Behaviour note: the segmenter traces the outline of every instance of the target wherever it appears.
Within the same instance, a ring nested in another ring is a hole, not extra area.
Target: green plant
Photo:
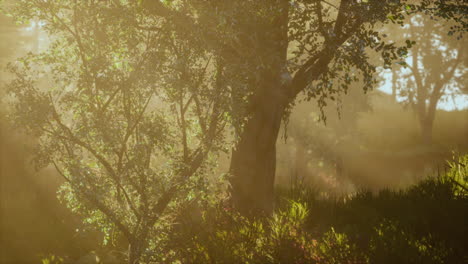
[[[322,237],[318,242],[315,248],[315,257],[319,263],[329,264],[352,263],[368,263],[368,258],[364,252],[358,250],[356,246],[349,240],[348,236],[344,233],[337,233],[333,227],[331,230],[325,233]]]
[[[64,259],[62,257],[51,254],[49,255],[44,257],[41,261],[42,264],[60,264],[64,263]]]
[[[445,247],[443,243],[433,238],[430,234],[420,237],[415,236],[411,231],[406,229],[402,226],[392,221],[384,220],[381,224],[374,228],[375,234],[371,239],[369,251],[369,257],[372,263],[447,263],[447,257],[452,253],[450,249]]]

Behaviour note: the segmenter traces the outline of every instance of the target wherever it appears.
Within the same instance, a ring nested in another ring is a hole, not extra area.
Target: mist
[[[112,1],[73,3],[10,0],[0,2],[0,208],[0,263],[336,263],[357,260],[377,264],[380,256],[397,255],[400,249],[382,246],[391,235],[379,237],[377,230],[400,233],[415,224],[405,216],[415,208],[397,207],[409,200],[418,202],[416,215],[432,223],[410,236],[398,236],[397,244],[428,243],[428,252],[410,251],[401,254],[403,264],[415,254],[428,263],[450,263],[467,257],[463,240],[466,227],[459,232],[441,227],[451,219],[430,218],[432,198],[447,208],[446,215],[466,222],[466,171],[468,148],[468,113],[466,21],[466,4],[458,3],[462,14],[446,12],[443,5],[426,9],[409,0],[401,9],[379,1],[354,1],[349,5],[336,1],[284,1],[287,6],[277,7],[267,1],[251,2],[157,1]],[[341,7],[359,15],[346,17],[348,24],[342,24]],[[386,206],[397,208],[392,216],[377,212]],[[385,192],[392,192],[393,205],[385,205]],[[375,220],[372,230],[364,226],[369,219]],[[352,230],[362,230],[367,243]],[[346,252],[337,261],[333,252]],[[322,250],[342,242],[344,247]],[[352,31],[352,22],[364,31]],[[285,225],[284,234],[274,229]],[[423,234],[434,234],[435,242]],[[448,196],[436,196],[448,189]]]

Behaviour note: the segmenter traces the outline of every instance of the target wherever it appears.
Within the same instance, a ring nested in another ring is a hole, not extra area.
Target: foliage
[[[60,257],[55,255],[51,255],[44,257],[42,260],[42,264],[59,264],[63,263],[64,259]]]
[[[291,202],[288,208],[278,212],[269,219],[249,219],[227,208],[211,208],[204,212],[203,219],[198,225],[190,225],[186,222],[174,231],[174,240],[178,242],[176,249],[177,255],[183,263],[308,263],[312,263],[314,257],[312,253],[312,243],[316,243],[303,230],[303,223],[308,213],[305,205],[297,202]]]
[[[369,256],[373,263],[448,263],[447,258],[454,253],[442,243],[433,238],[431,234],[419,238],[412,234],[411,230],[407,230],[393,222],[384,220],[380,225],[374,228],[375,233],[371,239],[370,245]]]
[[[375,196],[368,192],[360,192],[353,196],[342,199],[318,197],[314,191],[303,186],[281,194],[283,201],[273,216],[254,219],[246,218],[224,206],[201,208],[200,218],[193,218],[188,214],[183,214],[182,221],[174,228],[171,246],[174,258],[184,263],[462,263],[467,256],[465,238],[468,233],[466,226],[468,202],[467,197],[466,182],[468,163],[468,155],[463,155],[450,162],[449,171],[438,177],[431,177],[416,185],[404,190],[385,190]]]
[[[158,238],[166,237],[167,243],[161,244],[161,248],[150,253],[152,263],[315,263],[320,264],[367,263],[462,263],[467,256],[465,239],[468,232],[465,223],[468,218],[467,211],[468,205],[467,190],[459,186],[466,186],[468,155],[457,157],[449,163],[449,169],[442,175],[428,178],[421,183],[404,190],[385,190],[376,195],[363,191],[344,199],[319,197],[315,191],[304,186],[297,186],[292,190],[281,193],[281,202],[275,214],[269,217],[247,218],[218,201],[186,204],[180,211],[176,221],[165,234],[158,234]]]
[[[171,222],[171,215],[186,201],[209,196],[208,179],[202,177],[213,165],[207,158],[220,149],[223,138],[222,131],[225,121],[225,87],[222,82],[222,66],[193,42],[189,43],[167,32],[155,32],[136,28],[133,22],[139,18],[138,4],[117,5],[108,2],[64,1],[20,1],[13,12],[17,20],[24,21],[34,19],[42,21],[50,39],[47,50],[38,54],[30,54],[9,65],[16,78],[8,85],[9,99],[12,107],[11,120],[20,128],[36,137],[38,142],[34,161],[38,169],[52,165],[66,181],[61,190],[61,197],[73,211],[80,214],[86,223],[98,226],[105,234],[104,244],[109,242],[110,235],[115,231],[126,239],[132,247],[129,259],[138,260],[148,247],[157,247],[148,240]]]
[[[445,176],[441,178],[443,182],[452,186],[453,186],[452,192],[458,197],[466,197],[468,194],[468,155],[464,155],[460,156],[454,155],[453,160],[448,162],[450,169],[443,175]]]

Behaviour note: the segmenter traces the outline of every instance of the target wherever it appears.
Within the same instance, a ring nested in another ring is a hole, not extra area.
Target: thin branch
[[[164,5],[165,4],[158,0],[142,0],[141,3],[142,7],[146,9],[150,14],[168,19],[171,19],[171,22],[178,27],[180,31],[186,34],[191,35],[195,37],[203,39],[208,46],[212,49],[218,51],[223,56],[228,58],[237,60],[239,58],[240,54],[236,49],[223,43],[223,42],[216,37],[218,35],[209,26],[199,25],[198,21],[187,15],[177,11],[171,9]]]
[[[65,180],[66,181],[71,184],[72,184],[72,183],[71,179],[68,178],[58,166],[54,160],[52,160],[52,164],[53,164],[56,170]]]
[[[329,35],[326,31],[324,27],[322,15],[322,9],[321,2],[320,0],[316,0],[315,5],[316,3],[315,9],[318,21],[318,28],[324,38],[326,43],[330,42],[329,41]]]
[[[53,115],[54,119],[61,128],[65,131],[68,136],[67,139],[89,151],[95,158],[97,158],[100,163],[105,167],[109,174],[116,184],[118,189],[122,190],[127,201],[127,202],[134,213],[137,217],[141,217],[131,201],[128,194],[125,189],[120,183],[116,174],[109,162],[101,155],[97,151],[87,144],[76,137],[70,129],[70,128],[65,125],[61,122],[60,118],[54,106],[53,108]]]
[[[59,167],[56,162],[52,159],[52,163],[59,174],[63,178],[77,190],[82,193],[84,197],[90,201],[93,204],[113,222],[128,239],[132,239],[134,237],[133,236],[129,230],[119,219],[115,213],[113,213],[111,209],[110,209],[98,200],[92,195],[89,195],[89,193],[85,191],[83,191],[81,187],[72,182]]]
[[[327,1],[323,0],[320,0],[323,2],[336,9],[337,11],[339,8],[337,6]]]
[[[204,136],[196,150],[194,151],[189,159],[188,166],[181,170],[177,177],[176,175],[176,180],[168,190],[163,193],[153,210],[153,215],[150,219],[150,223],[153,224],[158,219],[174,196],[180,191],[180,185],[196,172],[203,162],[203,161],[207,156],[213,145],[214,139],[216,135],[220,115],[219,111],[219,107],[221,107],[220,95],[213,106],[212,114],[210,120],[210,126]],[[222,83],[221,80],[221,72],[224,66],[218,64],[218,75],[216,83],[216,89],[220,92]]]
[[[185,117],[184,105],[183,100],[184,95],[181,91],[179,102],[180,114],[180,125],[182,132],[182,136],[183,154],[183,158],[184,162],[187,162],[188,158],[188,154],[189,152],[188,148],[187,135],[187,129]]]
[[[160,27],[153,26],[149,26],[147,27],[136,24],[135,27],[138,29],[148,31],[156,31],[158,32],[162,30],[162,28]]]
[[[147,108],[152,97],[152,93],[148,98],[140,112],[137,117],[137,118],[132,126],[128,128],[124,137],[124,140],[122,141],[122,145],[118,155],[118,170],[120,173],[121,168],[123,153],[124,153],[126,149],[126,145],[131,135],[141,120],[143,116],[143,115]]]
[[[343,27],[348,20],[346,13],[348,13],[350,0],[342,0],[340,7],[340,9],[335,26],[336,37],[330,39],[329,43],[324,43],[322,50],[317,53],[307,60],[299,70],[295,73],[290,85],[287,87],[289,96],[287,99],[290,102],[313,81],[316,80],[328,69],[328,65],[333,58],[334,51],[350,38],[360,27],[363,21],[361,17],[356,18],[353,24],[348,26],[348,32],[342,32]]]

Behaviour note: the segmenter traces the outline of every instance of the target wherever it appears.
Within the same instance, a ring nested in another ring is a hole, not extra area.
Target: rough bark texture
[[[129,264],[139,264],[140,262],[141,255],[141,251],[139,246],[137,242],[134,242],[129,244],[129,248],[128,250],[129,254],[128,261]]]
[[[262,212],[267,213],[271,213],[273,209],[274,191],[274,184],[276,165],[276,142],[284,110],[284,104],[279,96],[275,96],[275,93],[269,93],[258,97],[255,101],[255,111],[245,126],[240,136],[240,140],[232,153],[230,172],[234,176],[231,180],[232,189],[231,193],[234,204],[244,213]]]
[[[427,118],[420,122],[421,135],[423,143],[426,145],[430,145],[432,144],[433,124],[434,120],[434,116],[428,116]]]
[[[232,155],[230,167],[231,181],[231,193],[233,205],[243,213],[249,215],[261,213],[270,214],[273,210],[275,173],[276,169],[276,143],[282,118],[290,96],[285,85],[284,74],[289,74],[286,69],[287,61],[288,37],[288,19],[289,1],[279,0],[281,1],[271,1],[269,10],[275,10],[271,24],[259,27],[258,32],[254,32],[256,42],[251,44],[252,38],[247,39],[244,47],[251,47],[250,54],[256,54],[248,64],[257,66],[252,68],[260,69],[253,74],[259,78],[248,89],[254,93],[249,100],[247,112],[248,119],[241,130],[238,142],[232,151]],[[253,33],[244,32],[248,35]]]

